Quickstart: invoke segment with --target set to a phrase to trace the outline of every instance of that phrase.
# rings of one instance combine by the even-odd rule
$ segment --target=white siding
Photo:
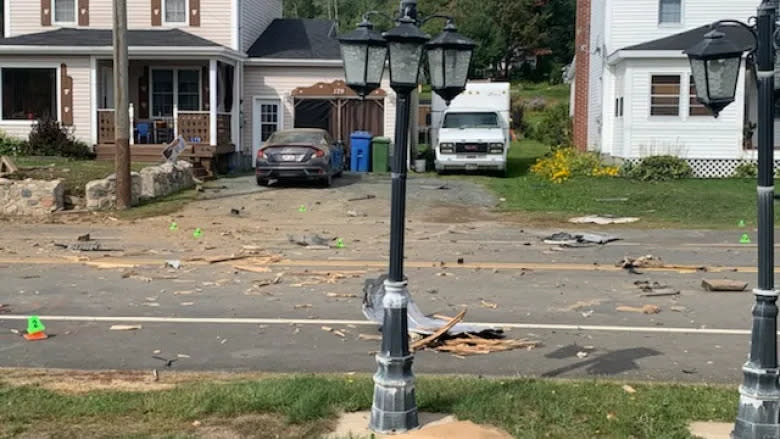
[[[589,150],[600,150],[603,125],[602,113],[603,111],[604,57],[605,42],[604,38],[605,18],[604,14],[605,0],[592,0],[591,5],[590,59],[589,73],[588,108],[588,135],[587,144]]]
[[[682,21],[681,25],[659,25],[658,21],[659,7],[659,0],[608,0],[606,11],[606,21],[609,25],[607,47],[607,52],[611,53],[624,47],[641,43],[671,35],[725,18],[742,20],[746,20],[755,14],[759,1],[753,0],[682,0],[683,8]]]
[[[93,117],[90,108],[90,57],[83,56],[77,57],[71,56],[66,58],[62,57],[0,57],[0,65],[28,64],[32,67],[36,63],[40,65],[47,64],[52,66],[58,66],[63,63],[67,66],[68,75],[73,78],[73,116],[74,120],[73,133],[78,139],[90,143],[90,129]],[[0,129],[14,137],[27,138],[32,124],[14,122],[0,122]],[[57,105],[59,105],[60,90],[57,89]]]
[[[253,113],[253,102],[255,97],[281,100],[283,108],[283,128],[294,128],[294,112],[292,91],[300,87],[309,87],[319,82],[331,82],[344,79],[343,67],[259,67],[245,66],[244,71],[244,80],[243,103],[244,123],[242,133],[242,149],[246,151],[251,150],[254,118]],[[387,91],[388,95],[385,99],[384,112],[385,116],[384,131],[385,136],[394,138],[396,98],[385,78],[383,89]]]
[[[240,50],[244,51],[248,50],[257,39],[274,19],[278,18],[282,18],[283,13],[282,0],[238,0],[241,7],[241,23],[240,27],[241,33],[241,45]]]
[[[624,121],[625,143],[622,154],[613,154],[626,158],[635,158],[661,154],[671,154],[686,158],[713,159],[727,159],[740,158],[744,155],[742,148],[742,132],[744,113],[744,67],[742,71],[735,103],[726,108],[717,119],[707,116],[688,116],[688,88],[690,71],[687,59],[680,58],[671,60],[647,60],[627,61],[626,66],[626,88]],[[674,75],[679,74],[681,78],[681,91],[679,116],[650,116],[650,93],[651,78],[653,74]]]
[[[201,0],[201,25],[197,27],[181,26],[183,30],[229,47],[232,43],[231,15],[232,9],[230,0]],[[41,19],[40,2],[36,0],[8,0],[10,4],[12,26],[11,31],[11,36],[40,32],[56,29],[56,26],[41,27]],[[160,29],[165,27],[151,27],[151,0],[127,0],[128,29]],[[90,0],[90,28],[101,29],[112,29],[112,0]],[[279,0],[259,0],[265,2],[276,2],[280,4]]]

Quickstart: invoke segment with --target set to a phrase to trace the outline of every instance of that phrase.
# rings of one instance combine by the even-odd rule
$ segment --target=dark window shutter
[[[201,23],[201,19],[200,0],[189,0],[189,6],[190,10],[189,15],[189,25],[193,27],[199,27]]]
[[[61,110],[61,123],[66,126],[70,126],[73,125],[73,81],[67,72],[67,67],[65,64],[61,64],[60,68],[61,80],[60,78],[61,86],[61,96],[60,100]]]
[[[151,0],[151,26],[162,26],[162,0]]]
[[[78,26],[89,26],[89,0],[78,0]]]
[[[51,26],[52,21],[51,0],[41,0],[41,26]]]

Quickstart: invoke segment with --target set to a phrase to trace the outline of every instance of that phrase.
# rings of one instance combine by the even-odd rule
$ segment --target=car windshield
[[[275,132],[268,140],[268,145],[283,145],[288,144],[295,145],[299,144],[310,145],[318,145],[326,143],[324,135],[319,132],[297,131],[287,131],[283,132]]]
[[[443,128],[454,128],[458,129],[469,128],[499,128],[497,113],[483,113],[472,112],[468,113],[447,113],[444,120]]]

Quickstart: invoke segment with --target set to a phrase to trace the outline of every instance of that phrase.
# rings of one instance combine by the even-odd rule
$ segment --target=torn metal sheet
[[[572,234],[564,232],[559,232],[547,237],[542,241],[546,244],[575,247],[574,246],[595,244],[602,245],[622,239],[614,235],[598,234],[592,233]]]
[[[382,304],[385,293],[384,283],[387,277],[385,274],[376,279],[367,279],[364,284],[363,313],[368,320],[375,322],[381,325],[383,323],[384,311]],[[407,307],[408,325],[408,330],[419,334],[430,335],[445,326],[448,322],[441,320],[428,317],[420,310],[410,296]],[[504,333],[501,329],[470,325],[462,323],[458,323],[449,330],[448,334],[452,336],[467,333],[483,335],[487,333],[496,335]]]

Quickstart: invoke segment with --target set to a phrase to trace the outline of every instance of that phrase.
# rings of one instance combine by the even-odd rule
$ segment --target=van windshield
[[[467,113],[450,113],[446,114],[444,119],[443,128],[453,128],[457,129],[472,128],[499,128],[497,113],[483,112],[469,112]]]

